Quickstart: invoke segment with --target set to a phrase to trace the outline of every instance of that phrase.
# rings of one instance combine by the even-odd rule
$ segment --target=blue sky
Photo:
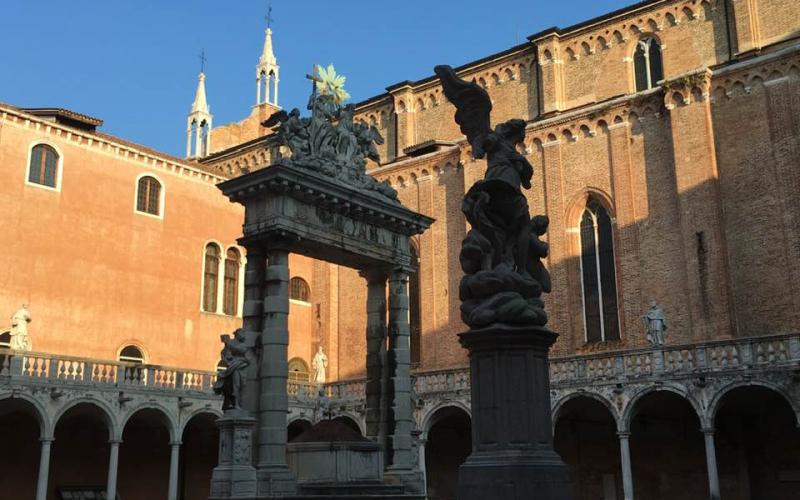
[[[193,99],[201,49],[206,49],[207,93],[216,125],[244,119],[255,100],[255,66],[262,46],[268,0],[3,0],[0,63],[0,101],[23,107],[64,107],[104,119],[103,131],[182,157],[185,146],[185,119]],[[629,5],[633,0],[573,0],[569,2],[530,0],[365,1],[272,0],[275,51],[281,68],[280,104],[286,108],[305,106],[310,88],[305,77],[314,63],[332,64],[348,78],[346,87],[356,102],[383,92],[386,86],[405,80],[415,80],[431,75],[434,64],[460,65],[523,42],[526,36],[552,26],[565,27]]]

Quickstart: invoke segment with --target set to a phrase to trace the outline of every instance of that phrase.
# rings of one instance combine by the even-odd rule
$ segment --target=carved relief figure
[[[10,344],[10,348],[14,350],[29,351],[33,348],[28,333],[28,324],[33,320],[26,304],[22,304],[21,308],[14,313],[11,318]]]
[[[328,365],[328,357],[324,354],[322,345],[319,345],[318,350],[314,357],[312,361],[312,367],[314,370],[314,382],[317,384],[322,384],[326,382],[326,369]]]
[[[232,339],[229,335],[221,335],[220,338],[224,345],[221,355],[221,360],[225,363],[226,369],[219,374],[213,388],[215,393],[223,395],[223,410],[241,409],[242,396],[245,380],[244,369],[250,364],[246,357],[249,348],[245,344],[245,333],[243,329],[237,329]]]
[[[662,310],[656,301],[652,301],[651,306],[647,313],[642,317],[645,324],[647,340],[654,346],[663,346],[665,343],[665,334],[667,327],[665,318]]]

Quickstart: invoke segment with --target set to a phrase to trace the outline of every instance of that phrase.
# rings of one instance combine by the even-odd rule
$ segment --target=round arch
[[[87,404],[96,407],[100,412],[101,416],[105,422],[109,433],[109,440],[113,440],[117,439],[117,434],[121,435],[121,430],[118,419],[115,417],[115,413],[111,407],[103,401],[94,398],[86,397],[82,397],[69,402],[69,403],[56,412],[52,419],[52,435],[55,435],[55,430],[60,420],[67,412],[76,407],[83,404]]]
[[[421,421],[419,427],[423,432],[428,433],[432,427],[451,412],[455,410],[459,410],[463,411],[471,422],[472,420],[471,409],[468,404],[461,401],[453,400],[440,403],[426,412]]]
[[[562,397],[553,405],[552,412],[552,426],[554,431],[557,422],[565,406],[572,401],[584,397],[596,401],[605,407],[609,412],[618,430],[620,429],[621,421],[621,416],[616,407],[608,400],[600,394],[592,392],[573,392]]]
[[[685,399],[690,405],[702,426],[706,422],[701,404],[682,387],[673,385],[663,385],[661,386],[649,387],[642,390],[635,394],[628,402],[623,412],[620,422],[620,432],[630,432],[630,426],[632,421],[636,414],[637,405],[642,399],[648,395],[660,392],[671,392]]]
[[[180,434],[177,432],[180,427],[175,420],[168,409],[159,403],[148,402],[134,407],[122,417],[118,431],[117,438],[121,440],[126,426],[133,416],[145,410],[154,410],[162,419],[168,431],[171,441],[180,441]]]
[[[365,429],[360,419],[351,413],[347,412],[339,412],[334,416],[332,420],[337,420],[349,426],[354,430],[358,431],[363,437],[365,434]]]
[[[163,219],[165,214],[166,186],[162,178],[152,172],[143,172],[136,176],[134,183],[133,209],[135,214],[144,215],[159,219]],[[147,212],[139,211],[138,206],[139,186],[141,179],[149,177],[155,180],[159,184],[158,214],[152,214]]]
[[[38,423],[40,431],[40,438],[52,438],[54,427],[48,418],[46,410],[41,403],[25,394],[15,394],[9,393],[0,393],[0,408],[5,401],[22,402],[24,406],[30,409],[30,414]]]
[[[116,349],[115,348],[114,360],[118,361],[121,354],[124,349],[131,346],[139,350],[143,357],[142,363],[148,363],[150,356],[148,350],[144,347],[143,342],[137,339],[127,339],[120,343]]]
[[[25,169],[25,185],[34,186],[40,188],[57,192],[61,190],[63,171],[64,155],[61,149],[55,142],[39,138],[29,144],[27,150],[27,161]],[[55,187],[29,182],[31,162],[34,148],[39,145],[43,145],[52,148],[55,152],[57,156]]]
[[[212,416],[216,419],[223,417],[223,412],[217,408],[207,407],[196,409],[183,418],[176,429],[176,434],[182,436],[184,431],[190,422],[196,417],[204,415],[208,415]]]
[[[782,397],[792,410],[800,428],[800,408],[783,388],[767,381],[759,380],[752,380],[750,381],[741,381],[733,382],[725,386],[718,391],[711,400],[707,409],[707,421],[703,424],[708,423],[709,427],[713,426],[722,403],[726,395],[737,389],[758,387],[773,391]]]

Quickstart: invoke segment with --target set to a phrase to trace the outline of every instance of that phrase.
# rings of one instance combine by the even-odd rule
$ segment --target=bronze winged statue
[[[530,189],[533,167],[515,147],[525,139],[525,120],[513,119],[499,124],[492,130],[490,117],[492,106],[488,93],[476,83],[463,81],[450,66],[436,66],[434,70],[441,82],[446,97],[456,107],[455,120],[471,145],[474,158],[487,158],[487,169],[484,179],[475,183],[465,195],[462,210],[472,227],[462,244],[460,259],[464,274],[460,286],[462,320],[473,329],[499,324],[544,326],[548,320],[540,293],[551,291],[549,274],[541,261],[547,254],[547,243],[538,239],[546,230],[548,221],[545,216],[530,217],[527,200],[521,188]]]

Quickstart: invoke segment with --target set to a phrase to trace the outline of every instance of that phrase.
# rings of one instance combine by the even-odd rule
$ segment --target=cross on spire
[[[205,56],[204,49],[202,49],[199,58],[201,62],[201,67],[200,72],[203,73],[204,73],[204,66],[207,59]]]
[[[274,19],[272,16],[272,8],[271,1],[268,5],[267,16],[266,14],[265,19],[267,23],[267,29],[271,28],[271,24]]]

